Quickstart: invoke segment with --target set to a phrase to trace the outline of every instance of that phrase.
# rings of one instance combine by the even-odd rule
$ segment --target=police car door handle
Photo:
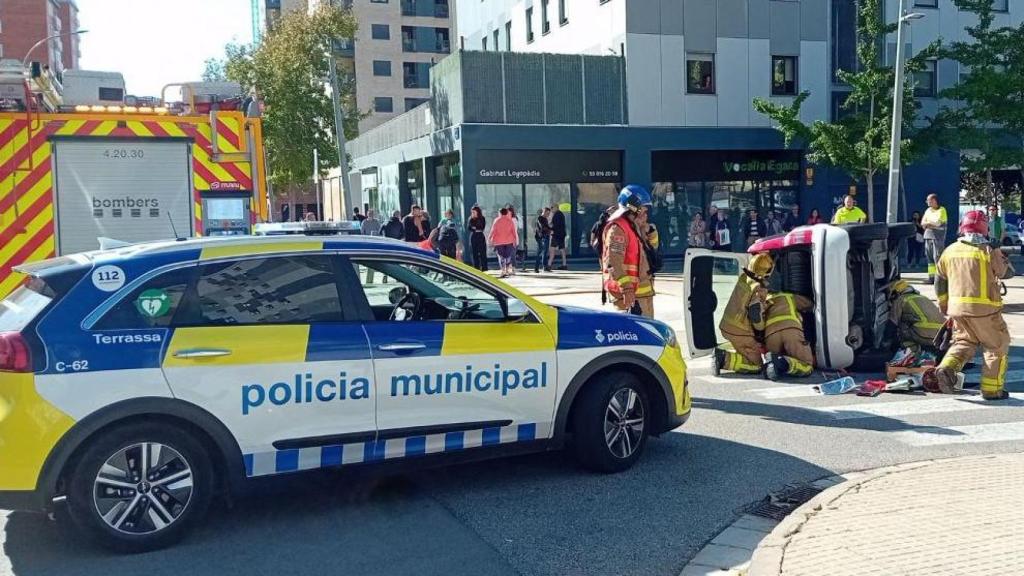
[[[407,352],[411,352],[425,349],[426,345],[422,343],[407,342],[403,343],[399,342],[400,343],[392,343],[379,345],[378,348],[380,351],[400,353]]]
[[[174,352],[173,357],[184,359],[205,358],[226,356],[231,354],[231,350],[210,348],[195,348],[193,349],[185,349]]]

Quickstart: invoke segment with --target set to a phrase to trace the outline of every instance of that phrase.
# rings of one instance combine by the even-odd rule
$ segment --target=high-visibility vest
[[[801,309],[807,309],[813,306],[809,300],[802,296],[783,292],[773,294],[768,298],[767,317],[764,330],[766,336],[788,329],[794,329],[803,330],[803,320],[801,314]]]
[[[849,209],[842,205],[837,211],[833,219],[833,224],[846,224],[866,222],[867,218],[866,213],[858,207],[855,206]]]
[[[900,295],[901,302],[897,305],[901,308],[900,324],[912,330],[925,340],[932,341],[945,323],[945,318],[935,304],[929,298],[914,292]]]
[[[990,315],[1000,311],[1002,307],[1002,300],[999,281],[992,268],[992,249],[986,245],[980,246],[958,241],[946,248],[941,255],[937,267],[938,279],[936,290],[939,301],[946,303],[948,316],[954,317],[961,316],[977,317]]]
[[[618,226],[624,233],[627,239],[623,261],[624,276],[615,279],[613,267],[608,264],[608,257],[609,243],[605,241],[603,262],[607,263],[604,270],[604,283],[606,291],[615,297],[619,297],[631,288],[635,291],[635,296],[639,298],[653,296],[653,287],[648,269],[641,276],[641,266],[647,266],[640,241],[634,226],[623,215],[609,219],[603,233],[607,234],[611,226]]]

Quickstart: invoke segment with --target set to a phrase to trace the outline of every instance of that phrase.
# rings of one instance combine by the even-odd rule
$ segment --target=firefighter
[[[814,354],[804,335],[803,313],[813,310],[813,302],[805,296],[783,292],[769,294],[767,301],[767,309],[764,332],[765,336],[765,347],[768,351],[764,367],[767,377],[773,381],[784,375],[802,377],[811,375],[814,369]]]
[[[939,367],[926,373],[926,385],[931,384],[944,393],[954,393],[962,384],[962,368],[971,361],[979,344],[984,350],[984,365],[982,370],[981,387],[982,397],[986,400],[1001,400],[1008,397],[1004,385],[1010,339],[1006,324],[1001,313],[1002,305],[1000,280],[1012,277],[1015,273],[1005,254],[1000,249],[989,246],[987,216],[980,209],[966,213],[960,225],[960,238],[942,253],[936,268],[936,290],[941,311],[952,320],[952,343]]]
[[[651,196],[646,189],[638,185],[628,185],[619,193],[617,209],[608,220],[603,231],[603,247],[602,264],[604,286],[617,310],[630,311],[637,304],[643,317],[653,318],[653,301],[654,293],[650,268],[642,240],[637,230],[637,221],[646,205],[651,204]]]
[[[891,285],[890,290],[891,297],[890,314],[890,319],[897,329],[900,346],[916,350],[921,349],[933,349],[936,336],[947,320],[934,302],[921,294],[904,280],[898,280]]]
[[[733,350],[715,349],[713,356],[713,372],[717,377],[723,369],[745,374],[760,374],[762,370],[762,347],[757,338],[756,331],[764,330],[764,313],[767,295],[766,284],[774,266],[773,258],[768,254],[762,253],[754,256],[746,268],[742,270],[723,315],[719,328],[726,339],[732,344]]]

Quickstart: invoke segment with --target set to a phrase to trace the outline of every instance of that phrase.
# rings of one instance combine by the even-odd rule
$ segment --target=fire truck
[[[123,96],[123,90],[96,88],[100,101],[69,103],[54,95],[56,79],[35,73],[27,80],[19,65],[16,81],[24,91],[22,99],[9,81],[5,89],[0,65],[0,298],[7,296],[23,279],[11,268],[21,263],[100,248],[101,237],[134,242],[204,235],[249,234],[254,223],[267,221],[266,172],[260,118],[245,114],[243,99],[204,93],[201,83],[180,85],[182,102],[139,102]]]

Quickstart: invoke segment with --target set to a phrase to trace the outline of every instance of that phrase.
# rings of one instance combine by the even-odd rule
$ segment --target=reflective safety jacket
[[[892,304],[892,319],[899,329],[901,338],[907,330],[912,333],[914,340],[922,344],[931,345],[946,320],[946,318],[932,300],[916,292],[906,292],[895,297]]]
[[[786,329],[794,329],[803,330],[803,320],[802,313],[813,310],[813,302],[804,296],[790,293],[778,292],[769,295],[767,299],[767,311],[764,331],[766,337]]]
[[[1000,311],[1002,307],[999,280],[1007,277],[1012,274],[1012,269],[1006,256],[1000,249],[994,249],[986,245],[969,244],[961,239],[944,250],[937,265],[936,291],[940,307],[949,317],[976,317],[987,316]]]
[[[654,295],[649,264],[634,225],[624,215],[609,219],[603,232],[604,236],[602,266],[604,273],[604,285],[607,292],[617,299],[625,292],[634,291],[636,298],[650,297]]]
[[[724,334],[736,336],[753,336],[755,328],[763,329],[764,324],[763,311],[765,307],[767,292],[763,285],[743,270],[733,290],[718,329]],[[752,307],[755,311],[754,316],[762,316],[756,327],[750,318]]]

